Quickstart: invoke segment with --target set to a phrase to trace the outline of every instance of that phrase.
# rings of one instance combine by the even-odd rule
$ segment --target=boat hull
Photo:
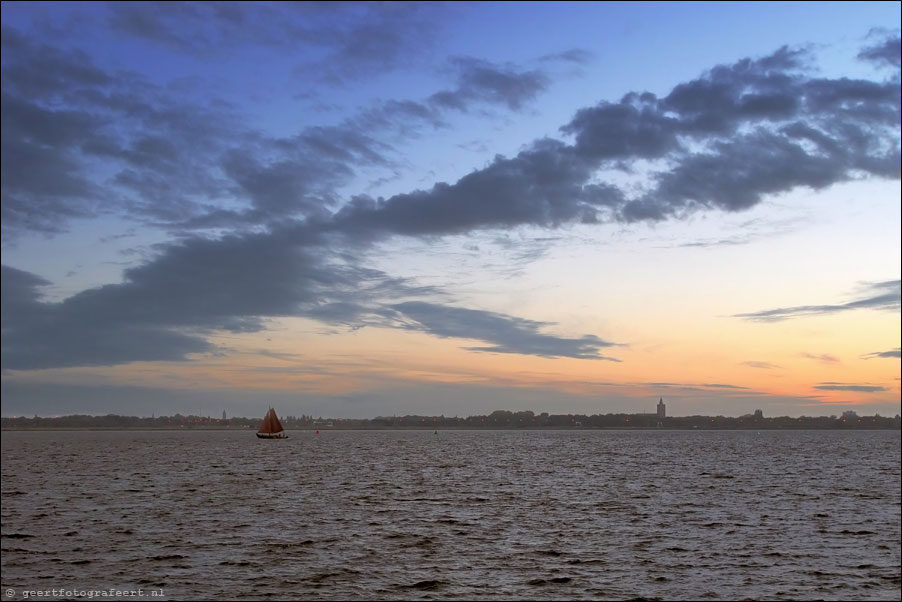
[[[288,437],[284,431],[279,433],[256,433],[256,437],[263,439],[287,439]]]

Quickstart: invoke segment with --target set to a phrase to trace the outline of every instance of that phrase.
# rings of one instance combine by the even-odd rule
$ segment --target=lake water
[[[492,600],[557,599],[784,599],[899,600],[901,586],[900,431],[800,431],[358,431],[291,432],[288,441],[261,441],[248,431],[84,432],[4,432],[2,436],[2,577],[5,600],[57,589],[72,600],[92,592],[141,591],[147,599],[469,599]]]

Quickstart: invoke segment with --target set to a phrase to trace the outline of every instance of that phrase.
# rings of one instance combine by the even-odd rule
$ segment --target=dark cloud
[[[552,227],[569,222],[664,220],[707,209],[741,211],[760,203],[765,197],[801,187],[820,189],[864,175],[896,179],[900,178],[900,88],[898,79],[884,82],[811,78],[805,75],[806,54],[784,48],[769,56],[714,68],[696,80],[677,86],[663,99],[649,93],[629,93],[618,103],[605,102],[579,111],[561,131],[573,138],[573,144],[547,139],[537,141],[512,158],[497,157],[491,164],[456,181],[384,199],[355,198],[334,216],[330,228],[374,234],[437,235],[484,228],[536,225]],[[637,159],[664,162],[667,168],[651,173],[651,187],[638,193],[605,183],[603,172],[626,168]]]
[[[23,230],[62,231],[69,219],[127,210],[170,217],[198,209],[191,197],[221,198],[225,187],[208,167],[230,136],[237,133],[228,111],[211,105],[197,105],[178,99],[128,73],[109,74],[96,67],[84,53],[64,52],[25,38],[6,26],[3,30],[4,58],[2,81],[3,230],[5,239]]]
[[[88,307],[88,311],[78,310],[85,297],[76,296],[62,303],[47,303],[40,300],[40,287],[49,283],[33,275],[2,265],[2,294],[3,370],[28,369],[62,366],[112,365],[128,361],[184,360],[187,354],[208,351],[212,346],[202,338],[151,325],[111,320],[100,312],[105,309],[119,313],[124,309],[115,302],[107,306]],[[96,289],[86,295],[104,295],[103,289]]]
[[[340,317],[334,307],[352,308],[376,298],[381,300],[422,290],[405,287],[404,281],[388,278],[381,272],[345,262],[321,248],[299,241],[297,232],[226,237],[215,240],[197,238],[163,247],[155,259],[124,272],[124,282],[86,290],[59,302],[41,302],[38,287],[46,283],[34,275],[3,266],[3,366],[7,369],[28,369],[78,365],[106,365],[149,360],[184,360],[188,354],[214,350],[206,338],[215,331],[248,332],[263,329],[266,317],[306,315],[332,321],[349,317],[347,309]]]
[[[880,392],[888,390],[885,387],[869,385],[849,384],[831,382],[827,382],[816,386],[814,388],[819,390],[840,391],[867,392]]]
[[[438,92],[429,98],[430,103],[441,108],[450,108],[463,111],[473,102],[480,102],[505,105],[512,110],[520,110],[524,103],[532,100],[541,92],[545,90],[550,81],[547,75],[538,70],[524,71],[513,65],[499,66],[486,61],[470,57],[456,57],[450,60],[457,73],[457,87],[453,90]]]
[[[792,118],[802,110],[804,99],[794,95],[807,79],[801,74],[806,56],[804,52],[783,47],[771,55],[756,60],[744,59],[732,65],[717,66],[698,79],[677,86],[657,104],[657,108],[674,116],[680,133],[695,136],[721,135],[734,133],[740,125],[751,122],[776,122]]]
[[[428,11],[417,3],[374,4],[338,2],[168,2],[114,3],[109,5],[109,24],[115,31],[200,58],[211,58],[253,47],[266,46],[295,57],[303,73],[314,74],[321,80],[338,82],[372,76],[409,64],[416,53],[430,46],[434,33],[437,7]]]
[[[170,46],[177,50],[195,53],[204,53],[225,46],[227,38],[239,43],[249,41],[256,32],[249,22],[245,7],[238,3],[212,2],[174,2],[153,1],[142,3],[115,3],[110,6],[109,23],[113,29],[122,33]],[[281,41],[288,31],[276,32],[269,30],[269,34],[282,33],[269,38]]]
[[[902,348],[895,348],[895,349],[879,352],[874,352],[861,356],[866,359],[877,358],[902,358]]]
[[[244,194],[250,195],[257,209],[290,206],[292,199],[306,200],[310,205],[294,215],[314,216],[314,209],[336,205],[340,202],[331,191],[350,180],[361,167],[395,168],[395,148],[377,137],[395,136],[401,138],[421,136],[422,127],[437,128],[447,127],[446,114],[451,111],[467,112],[475,106],[501,105],[517,111],[547,87],[550,77],[540,71],[525,71],[513,65],[500,66],[476,59],[459,57],[452,60],[457,87],[439,92],[421,101],[407,100],[384,100],[363,109],[334,126],[306,128],[290,139],[268,142],[268,146],[261,149],[248,147],[240,152],[246,155],[261,156],[286,156],[290,159],[279,164],[234,170],[228,163],[225,170],[238,181]],[[259,220],[259,212],[243,214],[249,219]],[[242,159],[244,164],[256,162],[249,156]],[[244,174],[253,176],[249,183]],[[233,151],[229,156],[233,158],[238,151]]]
[[[713,152],[695,154],[683,160],[672,170],[657,177],[657,185],[654,192],[624,206],[621,215],[626,221],[657,220],[680,215],[692,210],[714,208],[730,211],[747,209],[761,202],[765,196],[804,186],[814,189],[822,189],[847,177],[857,167],[853,161],[844,161],[835,154],[823,156],[807,152],[802,145],[781,134],[768,131],[759,131],[750,135],[737,137],[728,142],[719,142],[714,145]],[[882,171],[890,165],[874,165],[874,171]]]
[[[400,234],[416,236],[460,233],[477,229],[533,225],[553,227],[572,221],[592,222],[600,208],[618,204],[622,194],[614,187],[602,184],[585,184],[592,171],[591,165],[575,156],[571,147],[555,140],[542,140],[512,159],[497,157],[489,167],[468,174],[453,184],[437,184],[430,190],[397,195],[386,200],[357,197],[340,210],[325,228],[365,236],[382,236]]]
[[[870,284],[866,287],[868,296],[842,304],[797,306],[793,307],[772,309],[749,313],[736,314],[732,316],[760,322],[774,322],[797,317],[832,314],[859,309],[872,309],[890,311],[898,311],[900,307],[900,280]]]
[[[199,103],[176,89],[157,86],[132,73],[106,73],[81,52],[68,53],[26,38],[14,29],[3,27],[4,61],[2,75],[3,228],[5,240],[23,231],[60,232],[70,219],[108,213],[120,214],[176,230],[223,227],[237,229],[279,222],[286,216],[318,215],[338,202],[334,189],[345,184],[361,167],[390,165],[391,147],[365,133],[366,129],[350,121],[331,127],[310,127],[293,136],[271,137],[256,131],[229,105],[212,98]]]
[[[397,311],[404,328],[425,332],[443,338],[457,338],[479,340],[490,344],[483,347],[465,347],[471,351],[533,355],[549,358],[568,357],[582,359],[599,359],[618,362],[621,360],[600,355],[600,350],[618,344],[605,341],[593,335],[585,335],[579,338],[566,338],[540,333],[540,329],[549,326],[549,324],[486,311],[453,307],[418,301],[411,301],[393,305],[392,309]]]
[[[85,55],[76,53],[69,55],[44,46],[35,46],[15,30],[5,26],[1,29],[4,57],[0,110],[3,124],[0,133],[2,148],[2,226],[4,235],[23,229],[48,233],[60,231],[68,218],[94,216],[104,197],[104,191],[83,174],[84,162],[77,148],[80,142],[91,135],[100,124],[98,117],[78,110],[44,107],[29,101],[29,97],[46,98],[59,86],[105,85],[109,78],[91,66]],[[31,58],[27,65],[14,59],[19,52],[31,52]]]
[[[248,148],[232,150],[225,155],[222,164],[223,170],[237,186],[241,195],[251,200],[253,210],[242,214],[248,221],[263,222],[269,216],[293,215],[319,211],[329,203],[332,186],[343,178],[351,176],[351,170],[341,162],[317,161],[309,162],[287,158],[268,162],[258,160],[259,154]]]
[[[61,302],[41,302],[34,276],[4,278],[4,296],[28,293],[21,304],[6,303],[3,357],[5,369],[27,369],[161,360],[181,361],[193,354],[216,351],[208,339],[216,331],[248,332],[263,329],[268,316],[301,316],[354,328],[371,324],[386,326],[393,312],[382,305],[399,297],[434,293],[362,266],[354,254],[341,258],[327,238],[317,233],[317,224],[329,223],[328,207],[338,202],[333,190],[352,177],[361,166],[389,166],[390,147],[367,134],[377,122],[375,112],[362,113],[334,127],[307,128],[292,137],[272,138],[247,128],[228,105],[191,103],[132,74],[106,74],[78,54],[79,65],[49,47],[28,43],[11,30],[9,47],[17,50],[4,65],[4,170],[16,170],[4,179],[4,228],[62,229],[66,218],[90,215],[114,206],[97,207],[99,200],[113,198],[133,217],[182,231],[219,229],[235,233],[214,238],[189,236],[180,243],[159,247],[155,257],[125,272],[122,283],[86,290]],[[472,87],[458,96],[461,103],[498,103],[519,107],[533,92],[529,73],[519,90],[513,81],[520,73],[475,63],[460,64],[460,81]],[[434,107],[401,102],[383,105],[382,127],[393,127],[393,118],[401,114],[436,126],[440,111]],[[537,336],[536,341],[557,341],[562,354],[590,353],[604,342],[590,337],[573,341]],[[36,83],[25,75],[43,68],[48,61],[59,75]],[[111,177],[101,185],[91,180],[91,168],[101,161]],[[26,145],[45,154],[29,164]],[[15,221],[20,206],[31,213]],[[240,234],[262,224],[264,232]],[[218,203],[223,196],[235,200],[230,206]],[[53,170],[31,174],[30,166]],[[31,195],[20,204],[13,194]],[[308,225],[293,221],[295,217],[308,217]],[[68,110],[51,110],[63,100]],[[379,237],[365,232],[360,241]]]
[[[455,79],[455,87],[439,91],[420,101],[406,100],[389,100],[379,102],[348,119],[343,126],[354,132],[380,130],[392,132],[405,136],[419,135],[421,126],[436,128],[447,127],[446,114],[453,112],[466,113],[477,107],[503,106],[517,112],[547,89],[553,77],[541,69],[528,70],[510,63],[501,65],[470,57],[454,57],[449,60],[451,76]]]
[[[22,231],[62,232],[70,219],[112,212],[173,230],[223,229],[239,230],[279,223],[287,217],[321,219],[342,202],[336,191],[366,168],[396,169],[397,151],[383,139],[388,135],[417,136],[421,127],[444,127],[446,111],[468,111],[474,106],[500,105],[518,110],[546,87],[549,77],[542,72],[466,58],[453,59],[456,87],[421,101],[386,100],[364,109],[335,125],[302,128],[297,134],[272,137],[252,128],[249,120],[233,107],[214,98],[197,101],[187,91],[155,85],[135,73],[105,72],[83,53],[63,51],[27,38],[13,28],[3,27],[3,230],[7,240]],[[161,8],[116,6],[111,8],[142,36],[176,36],[188,26],[166,27],[169,19],[210,20],[209,28],[199,27],[200,36],[182,41],[215,48],[221,43],[204,37],[219,35],[219,25],[240,27],[263,18],[273,7],[261,8],[261,15],[248,15],[245,6],[233,10],[216,4],[166,3]],[[388,18],[394,9],[380,12],[379,19]]]
[[[342,81],[369,76],[409,65],[426,49],[430,48],[436,32],[436,22],[441,16],[432,13],[442,8],[433,5],[428,7],[419,3],[349,4],[350,8],[346,13],[353,13],[354,17],[344,20],[343,26],[334,32],[334,49],[321,63],[315,64],[315,68],[325,67],[325,78]],[[327,16],[327,28],[336,23],[332,16]],[[322,3],[327,7],[333,3]]]
[[[4,89],[13,85],[19,93],[25,96],[35,98],[44,98],[54,95],[61,89],[81,89],[108,85],[113,82],[109,74],[97,68],[84,52],[74,51],[65,52],[47,45],[39,45],[12,27],[2,26],[2,49],[7,58],[23,55],[30,56],[27,62],[19,61],[14,58],[4,65]]]
[[[679,121],[659,109],[657,99],[651,94],[629,94],[619,103],[602,102],[598,106],[579,110],[570,123],[560,129],[575,138],[574,155],[590,161],[598,168],[606,161],[640,158],[649,159],[660,158],[680,148],[677,136],[679,129]]]
[[[377,137],[387,131],[410,135],[420,124],[441,128],[447,110],[464,111],[477,104],[519,109],[549,85],[547,73],[465,57],[452,59],[457,86],[420,101],[383,101],[331,127],[305,128],[295,135],[274,138],[252,130],[232,107],[212,102],[198,103],[152,85],[133,74],[106,73],[80,53],[65,53],[28,40],[8,27],[4,29],[5,60],[3,69],[4,229],[60,230],[68,219],[119,210],[172,229],[265,227],[289,217],[313,219],[331,231],[345,231],[364,241],[391,235],[445,235],[477,229],[531,225],[551,227],[574,222],[664,220],[708,209],[740,211],[760,203],[765,197],[802,186],[817,189],[864,175],[900,178],[900,88],[898,78],[881,82],[808,77],[805,53],[784,48],[765,58],[716,67],[695,80],[678,85],[664,97],[637,92],[581,110],[561,130],[573,141],[537,140],[513,157],[501,157],[456,181],[376,200],[360,197],[345,202],[335,191],[366,167],[393,168],[395,149]],[[284,9],[268,5],[252,16],[246,7],[168,3],[158,11],[137,7],[114,7],[147,37],[169,29],[155,26],[177,18],[210,21],[210,30],[200,28],[200,38],[219,35],[217,26],[244,28]],[[657,161],[666,167],[649,173],[649,186],[637,191],[606,182],[605,173],[629,168],[637,160]],[[98,163],[114,176],[102,182],[96,177]],[[242,33],[256,39],[262,34],[251,28]]]
[[[401,297],[436,296],[433,288],[411,286],[405,281],[327,253],[322,245],[297,243],[298,231],[285,231],[281,236],[263,235],[232,236],[216,240],[192,239],[162,248],[157,258],[125,272],[123,283],[86,290],[60,302],[42,302],[39,288],[49,283],[32,274],[3,265],[3,366],[10,371],[72,366],[111,365],[139,361],[181,361],[193,354],[216,351],[207,338],[217,331],[250,332],[264,329],[266,317],[300,316],[347,327],[377,326],[421,330],[437,336],[484,340],[493,346],[468,348],[475,351],[620,361],[599,355],[599,349],[614,345],[590,334],[574,339],[539,333],[546,324],[493,313],[412,301],[386,306],[384,302]]]
[[[19,313],[33,305],[42,297],[41,288],[50,285],[50,282],[33,274],[4,265],[0,267],[2,278],[2,295],[0,295],[0,319],[5,330],[8,326],[12,327],[15,320]]]
[[[876,45],[864,49],[859,53],[858,57],[862,59],[889,66],[899,69],[902,64],[902,48],[899,37],[891,37]]]

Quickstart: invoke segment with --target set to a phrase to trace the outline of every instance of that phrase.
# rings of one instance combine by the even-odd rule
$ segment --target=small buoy
[[[315,434],[319,435],[320,433],[321,432],[317,429]]]

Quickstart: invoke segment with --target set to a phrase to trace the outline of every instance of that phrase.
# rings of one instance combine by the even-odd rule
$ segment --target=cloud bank
[[[581,110],[561,130],[573,143],[551,139],[538,140],[512,158],[499,156],[486,168],[474,171],[457,181],[382,199],[356,197],[323,225],[334,230],[359,234],[420,236],[458,233],[477,229],[528,225],[552,227],[567,223],[658,221],[683,217],[699,210],[741,211],[760,203],[764,197],[804,186],[817,189],[864,176],[898,179],[900,175],[900,88],[898,78],[882,81],[813,78],[804,73],[805,53],[784,48],[769,56],[715,68],[697,79],[677,86],[663,99],[649,93],[629,93],[616,103],[606,102]],[[663,163],[663,169],[649,173],[650,186],[637,193],[605,181],[605,172],[623,170],[640,161]]]
[[[270,317],[301,316],[349,326],[391,326],[486,343],[471,351],[618,361],[599,353],[614,344],[592,334],[571,338],[540,333],[548,324],[500,314],[435,303],[435,293],[367,266],[368,245],[398,236],[431,237],[502,228],[678,219],[705,210],[742,211],[767,197],[803,186],[815,189],[862,177],[900,178],[900,93],[897,36],[863,50],[859,57],[895,71],[884,81],[812,76],[804,52],[783,48],[769,56],[718,66],[660,97],[639,91],[583,109],[560,128],[561,139],[537,139],[511,158],[503,156],[457,180],[380,199],[361,195],[346,200],[337,192],[343,182],[368,166],[391,168],[393,148],[376,134],[409,116],[418,124],[440,125],[443,111],[464,111],[478,103],[518,110],[550,83],[546,72],[463,57],[452,59],[454,85],[418,102],[388,102],[331,127],[313,127],[277,138],[247,124],[236,107],[213,100],[195,101],[126,73],[106,73],[81,52],[65,52],[3,26],[2,212],[5,240],[23,232],[60,233],[70,219],[108,214],[123,215],[181,233],[181,241],[160,247],[155,258],[125,272],[122,283],[89,289],[56,304],[41,300],[41,277],[3,266],[3,368],[24,369],[164,360],[179,361],[213,350],[210,333],[258,331]],[[765,322],[865,308],[899,310],[899,280],[875,284],[870,296],[843,304],[779,308],[735,316]],[[220,43],[215,36],[193,42],[160,26],[171,14],[117,6],[114,26],[195,53]],[[370,31],[360,45],[340,34],[330,48],[339,55],[356,56],[381,43],[373,60],[395,61],[394,41]],[[246,10],[212,6],[192,8],[199,20],[212,10],[217,22],[242,24],[252,17]],[[648,170],[645,188],[620,186],[617,177],[639,165]],[[280,32],[281,40],[308,32]]]

